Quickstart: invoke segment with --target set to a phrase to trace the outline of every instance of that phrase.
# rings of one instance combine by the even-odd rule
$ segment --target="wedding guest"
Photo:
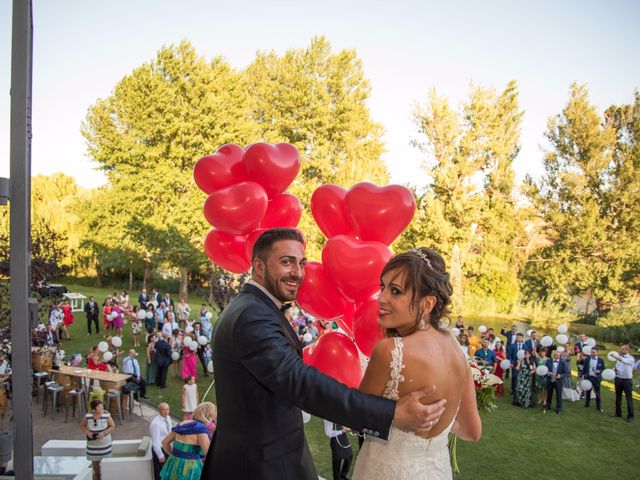
[[[460,330],[462,333],[465,329],[465,325],[464,324],[463,317],[460,315],[458,315],[454,326]]]
[[[72,312],[72,308],[68,299],[64,299],[62,309],[63,314],[63,318],[62,327],[67,340],[71,340],[68,328],[72,325],[74,321],[74,317]]]
[[[134,347],[140,347],[140,335],[142,328],[142,321],[138,317],[140,310],[138,306],[134,306],[132,312],[131,321],[131,325],[134,344]]]
[[[180,295],[180,300],[177,306],[176,311],[177,318],[179,326],[182,329],[186,328],[186,321],[189,317],[191,312],[191,308],[188,304],[184,295]]]
[[[197,353],[189,347],[185,347],[183,351],[182,376],[183,381],[190,376],[193,376],[197,380],[196,366],[197,364]]]
[[[138,301],[140,309],[146,310],[147,306],[148,301],[149,303],[150,298],[145,287],[144,287],[138,297]]]
[[[324,419],[324,428],[325,434],[330,440],[329,444],[331,450],[332,462],[333,480],[340,480],[349,479],[348,475],[353,458],[353,453],[352,448],[346,433],[349,429]]]
[[[189,375],[184,381],[182,392],[182,402],[183,420],[191,420],[193,417],[193,413],[196,407],[199,403],[199,395],[195,377]]]
[[[515,324],[511,325],[511,329],[508,331],[506,330],[507,324],[505,323],[501,329],[500,333],[506,337],[506,345],[505,347],[508,353],[510,346],[515,343],[517,339],[517,327]]]
[[[538,398],[537,405],[545,406],[547,395],[548,375],[535,375],[535,383],[536,389],[538,393]],[[537,359],[537,366],[546,366],[548,359],[548,350],[545,346],[540,349],[539,355]]]
[[[155,383],[158,387],[163,389],[166,388],[166,381],[168,369],[172,361],[171,357],[172,351],[171,347],[168,342],[169,335],[163,334],[162,335],[155,344],[155,349],[154,362],[157,368],[157,374]]]
[[[567,374],[563,377],[561,382],[563,395],[563,400],[568,400],[572,402],[580,400],[580,395],[574,387],[572,377],[571,347],[567,342],[562,348],[560,359],[565,362]],[[550,348],[554,348],[553,344]]]
[[[126,290],[123,289],[120,294],[119,299],[119,303],[129,303],[129,296]]]
[[[502,341],[498,340],[495,345],[494,349],[494,353],[496,357],[496,361],[494,375],[498,376],[501,380],[505,380],[504,379],[505,370],[501,367],[501,362],[506,359],[506,353],[503,346]],[[501,383],[495,386],[497,396],[500,396],[504,395],[504,385],[505,384]]]
[[[87,357],[87,368],[92,370],[96,370],[106,372],[111,372],[111,367],[105,362],[100,358],[98,347],[99,346],[95,345],[91,349],[91,353]]]
[[[149,427],[152,446],[152,454],[155,480],[160,480],[160,472],[168,454],[162,449],[162,440],[171,433],[172,425],[170,417],[170,408],[168,404],[164,402],[158,405],[158,414],[151,422]]]
[[[516,405],[517,404],[515,396],[517,383],[517,378],[518,374],[517,365],[520,359],[517,353],[524,350],[523,334],[519,331],[516,335],[516,341],[508,347],[507,352],[507,357],[510,361],[512,366],[511,369],[511,373],[512,379],[511,383],[512,395],[514,396],[512,404]]]
[[[113,307],[113,303],[111,297],[109,297],[105,300],[105,304],[103,308],[103,320],[104,332],[103,336],[105,339],[108,335],[112,327],[112,323],[110,319],[110,315]]]
[[[497,358],[493,351],[489,349],[489,343],[490,343],[488,338],[484,338],[481,342],[482,348],[475,352],[475,357],[481,360],[486,363],[487,367],[489,367],[492,373],[495,371]]]
[[[113,345],[112,337],[107,337],[108,350],[112,355],[111,359],[107,363],[113,368],[110,370],[117,372],[119,371],[118,358],[123,352],[118,349],[120,348]]]
[[[588,345],[586,344],[587,337],[585,333],[581,333],[579,336],[580,340],[575,344],[574,349],[574,353],[577,354],[578,352],[582,352],[583,347]]]
[[[98,306],[95,300],[94,296],[90,296],[89,301],[85,304],[84,309],[86,315],[88,331],[88,335],[91,335],[92,331],[91,324],[93,322],[95,326],[96,333],[99,334],[99,313]]]
[[[196,352],[199,360],[203,368],[205,377],[209,376],[207,368],[207,363],[204,357],[204,345],[200,344],[199,340],[201,336],[204,336],[202,331],[200,322],[195,322],[193,326],[194,330],[193,334],[194,334],[195,338],[198,343],[198,348]]]
[[[536,366],[535,361],[532,356],[531,351],[525,350],[524,358],[518,361],[517,370],[516,403],[523,408],[529,408],[532,404],[532,399],[533,377]]]
[[[599,412],[603,412],[601,405],[601,388],[602,372],[604,369],[604,361],[598,355],[598,348],[592,347],[590,356],[585,359],[585,373],[586,379],[590,381],[592,385],[592,389],[595,393],[596,399],[596,408]],[[585,408],[589,408],[591,397],[591,389],[585,391]]]
[[[209,402],[204,402],[196,407],[193,413],[193,420],[185,420],[172,429],[171,433],[162,441],[162,447],[170,455],[160,474],[161,480],[172,480],[176,479],[197,480],[201,478],[203,463],[201,459],[205,457],[210,443],[208,426],[213,420],[215,413],[215,406]]]
[[[154,309],[155,307],[156,309],[160,302],[161,298],[158,289],[154,288],[153,287],[151,295],[150,300],[154,305]]]
[[[61,330],[62,330],[62,326],[64,322],[64,314],[60,305],[55,302],[49,316],[49,324],[53,326],[57,333],[58,338],[62,339]]]
[[[146,342],[147,365],[146,372],[146,383],[147,385],[155,383],[157,375],[157,366],[154,361],[155,353],[155,345],[157,338],[155,333],[153,329],[149,329]]]
[[[566,367],[566,363],[560,360],[560,352],[553,350],[552,357],[547,362],[548,374],[549,380],[547,386],[547,398],[544,411],[548,410],[551,407],[554,391],[556,395],[556,413],[560,415],[562,408],[562,378],[567,374]]]
[[[537,338],[537,333],[535,330],[531,330],[530,338],[524,343],[524,348],[530,352],[535,358],[538,354],[541,347],[540,343]]]
[[[52,324],[49,324],[46,329],[46,332],[44,336],[44,345],[51,347],[56,346],[60,344],[60,339],[58,333],[57,327]]]
[[[632,384],[633,372],[635,361],[634,357],[629,354],[630,346],[627,344],[620,346],[620,352],[612,355],[616,361],[615,370],[616,374],[615,383],[615,392],[616,396],[615,411],[615,417],[622,417],[622,410],[621,406],[622,400],[622,394],[624,393],[627,404],[627,421],[630,422],[634,419],[634,410],[632,394]]]
[[[123,312],[118,302],[114,300],[111,312],[112,318],[111,326],[116,336],[118,336],[122,338],[123,334],[124,322],[124,317]]]
[[[86,414],[81,423],[81,429],[85,435],[87,440],[86,449],[86,458],[92,462],[93,472],[93,478],[99,480],[101,476],[100,462],[104,458],[112,456],[112,443],[111,434],[115,429],[115,424],[109,413],[105,411],[103,402],[99,399],[95,399],[90,402],[91,413]]]
[[[475,347],[474,351],[480,348],[481,348],[480,340],[479,339],[474,333],[474,327],[470,325],[467,329],[467,334],[470,345],[474,346]]]
[[[459,337],[458,341],[459,341],[461,347],[466,356],[469,357],[470,355],[470,346],[469,342],[468,337],[466,334],[462,333]]]
[[[147,398],[146,393],[146,385],[145,381],[141,377],[141,371],[139,363],[137,359],[137,354],[134,349],[130,349],[128,356],[123,359],[123,364],[122,373],[125,374],[131,375],[130,381],[136,384],[139,395],[143,398]]]

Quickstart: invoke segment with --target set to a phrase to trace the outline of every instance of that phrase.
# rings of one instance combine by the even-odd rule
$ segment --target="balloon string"
[[[204,402],[209,392],[215,383],[215,379],[213,379],[210,386],[209,387],[204,395],[202,399],[202,402]]]

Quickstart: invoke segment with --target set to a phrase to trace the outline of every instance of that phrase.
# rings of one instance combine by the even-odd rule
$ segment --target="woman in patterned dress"
[[[535,362],[532,360],[531,351],[525,349],[525,355],[523,359],[519,360],[517,366],[518,374],[516,390],[516,402],[523,408],[528,408],[532,406],[533,373],[536,367]]]
[[[175,479],[186,480],[200,480],[203,466],[203,460],[210,445],[209,432],[209,426],[215,419],[216,413],[215,406],[210,402],[204,402],[196,407],[193,413],[193,420],[184,421],[174,427],[171,432],[162,442],[162,448],[168,455],[160,474],[161,480],[171,480]]]
[[[535,383],[538,394],[538,399],[537,404],[542,406],[544,408],[546,402],[547,394],[547,389],[548,375],[540,376],[542,375],[536,375]],[[547,355],[548,351],[547,347],[542,347],[539,354],[537,361],[537,366],[545,366],[548,359]]]
[[[110,457],[112,453],[112,444],[111,433],[115,428],[115,424],[109,413],[104,410],[104,406],[102,401],[98,399],[94,399],[90,405],[92,412],[85,415],[81,423],[81,429],[87,438],[86,455],[87,459],[92,461],[93,471],[93,480],[100,480],[101,476],[100,467],[100,463],[103,458]]]

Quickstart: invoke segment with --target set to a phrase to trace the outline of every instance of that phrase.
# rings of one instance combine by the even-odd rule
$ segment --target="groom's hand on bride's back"
[[[420,436],[426,437],[433,426],[437,424],[445,409],[446,399],[435,401],[433,395],[436,389],[435,386],[431,386],[405,395],[397,402],[393,421],[393,425],[401,430],[414,432]]]

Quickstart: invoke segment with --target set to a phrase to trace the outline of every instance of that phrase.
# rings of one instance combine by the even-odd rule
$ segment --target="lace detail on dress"
[[[390,377],[386,385],[383,395],[386,398],[393,400],[399,400],[399,394],[398,390],[399,384],[405,380],[404,376],[401,373],[405,366],[403,363],[403,343],[401,337],[393,337],[395,345],[391,352],[392,358],[390,364]]]

